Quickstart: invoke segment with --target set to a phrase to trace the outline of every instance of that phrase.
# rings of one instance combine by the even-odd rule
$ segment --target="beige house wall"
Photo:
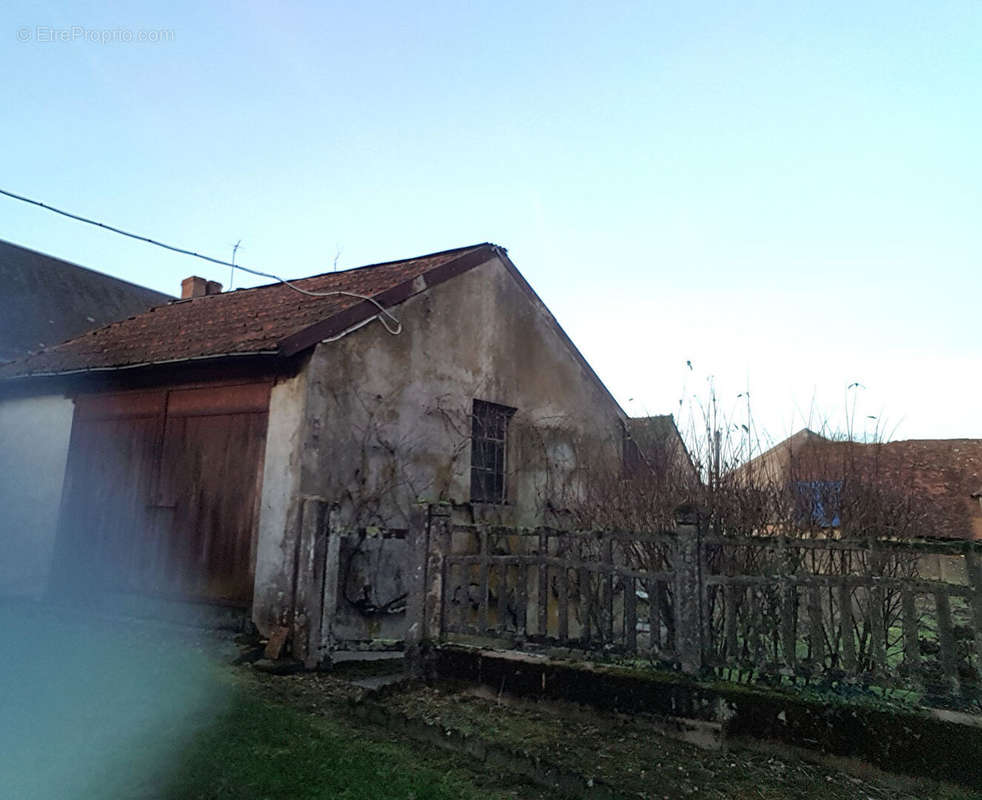
[[[292,565],[299,523],[296,505],[308,496],[340,505],[342,524],[406,528],[411,509],[418,502],[466,503],[470,500],[471,432],[472,402],[478,399],[514,408],[507,445],[507,504],[479,507],[478,512],[515,524],[532,525],[576,496],[582,467],[620,469],[624,413],[559,330],[549,311],[506,264],[496,258],[412,297],[391,311],[401,321],[402,333],[392,336],[376,320],[337,340],[318,344],[297,382],[298,395],[280,406],[274,389],[256,575],[254,621],[264,631],[287,615],[294,578],[283,565]],[[280,413],[290,419],[292,450],[272,443]],[[288,512],[272,495],[295,491]]]
[[[301,492],[341,503],[350,521],[403,527],[413,504],[422,501],[468,502],[470,495],[470,447],[472,402],[479,399],[517,409],[510,423],[507,457],[507,505],[499,510],[517,522],[533,523],[551,506],[559,506],[576,488],[576,468],[586,462],[620,464],[624,413],[562,337],[545,305],[533,298],[500,260],[494,259],[403,303],[396,311],[404,331],[393,337],[376,322],[338,341],[319,345],[309,365],[308,426]]]

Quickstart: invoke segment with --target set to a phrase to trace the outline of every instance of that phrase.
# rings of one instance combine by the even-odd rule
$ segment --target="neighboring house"
[[[625,464],[630,472],[636,472],[645,467],[655,474],[655,478],[670,479],[687,486],[699,482],[698,474],[672,414],[629,418],[627,422],[628,435],[625,441]]]
[[[837,529],[847,524],[867,507],[880,504],[880,519],[894,511],[893,518],[903,523],[898,535],[934,538],[982,539],[982,505],[975,499],[982,475],[982,439],[909,440],[880,443],[863,443],[831,440],[805,428],[738,469],[741,479],[752,485],[776,485],[789,487],[799,498],[803,512],[814,526],[821,529]]]
[[[144,311],[153,306],[169,302],[173,297],[4,241],[0,242],[0,362],[10,361],[54,345],[90,330]]]
[[[182,299],[97,330],[0,368],[0,502],[8,511],[0,522],[0,544],[7,554],[0,569],[0,590],[37,594],[91,582],[119,593],[188,599],[246,610],[264,635],[289,618],[296,589],[300,516],[305,497],[337,503],[343,524],[404,528],[413,505],[421,501],[461,502],[502,521],[528,525],[576,488],[572,477],[584,458],[620,469],[627,417],[500,246],[479,245],[297,280],[305,295],[281,283],[229,292],[201,278],[186,279]]]

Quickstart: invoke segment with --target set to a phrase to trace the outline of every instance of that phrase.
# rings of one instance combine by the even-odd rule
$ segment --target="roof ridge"
[[[982,438],[974,437],[940,437],[938,438],[916,438],[891,440],[883,444],[921,443],[958,442],[973,442],[982,443]]]
[[[287,282],[294,284],[326,276],[348,274],[361,270],[366,270],[456,253],[461,254],[484,247],[491,247],[498,248],[499,246],[489,242],[481,242],[476,244],[421,254],[410,257],[361,265],[340,270],[328,271],[295,278],[279,279],[272,282],[252,287],[244,287],[215,295],[207,296],[215,296],[259,290],[282,285]]]

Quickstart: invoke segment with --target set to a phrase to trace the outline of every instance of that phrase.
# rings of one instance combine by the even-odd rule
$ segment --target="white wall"
[[[45,592],[51,565],[74,408],[72,400],[59,395],[0,400],[0,595],[14,595],[38,598]]]
[[[547,309],[528,293],[500,260],[494,259],[402,303],[393,311],[403,324],[402,334],[393,337],[375,322],[335,342],[320,344],[308,367],[308,420],[318,420],[319,446],[304,463],[301,492],[341,503],[343,518],[349,510],[363,524],[405,527],[414,501],[468,501],[470,493],[470,446],[472,401],[476,398],[515,408],[508,435],[508,506],[495,508],[517,523],[534,524],[547,506],[564,503],[575,488],[575,469],[588,459],[593,466],[620,465],[623,411],[576,357],[558,331]]]
[[[306,399],[306,373],[302,372],[297,376],[274,385],[270,398],[259,522],[257,534],[253,609],[255,624],[264,634],[268,634],[272,627],[285,621],[277,618],[281,612],[289,608],[291,598],[284,595],[291,590],[299,506],[299,491],[301,447]]]

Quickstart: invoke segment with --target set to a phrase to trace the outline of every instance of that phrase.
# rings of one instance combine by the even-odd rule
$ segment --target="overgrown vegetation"
[[[720,675],[748,682],[816,687],[850,695],[896,689],[898,696],[965,708],[976,707],[980,672],[969,612],[960,598],[950,597],[951,631],[941,629],[936,596],[922,592],[913,598],[913,632],[901,585],[924,577],[925,559],[916,552],[875,552],[867,546],[815,548],[794,545],[809,540],[879,541],[908,539],[932,534],[930,508],[910,469],[885,459],[880,428],[855,436],[851,413],[845,432],[804,433],[785,446],[766,452],[746,392],[737,397],[739,409],[727,415],[711,383],[707,400],[691,402],[680,414],[681,437],[669,418],[629,421],[622,443],[578,441],[568,419],[533,419],[518,412],[512,422],[511,483],[525,485],[522,511],[566,530],[614,529],[645,532],[673,529],[680,505],[698,509],[702,531],[725,541],[703,549],[706,574],[758,579],[739,586],[712,584],[705,589],[705,660]],[[470,427],[466,398],[436,397],[424,412],[430,434],[448,454],[445,465],[422,464],[421,432],[404,433],[386,413],[386,398],[359,398],[364,425],[357,430],[350,482],[359,491],[345,500],[348,518],[356,524],[405,524],[413,500],[463,501]],[[598,633],[610,625],[600,611],[623,602],[627,583],[611,584],[586,570],[574,570],[559,582],[553,568],[550,590],[555,599],[562,583],[577,596],[590,595],[588,604],[570,604],[573,617],[588,607],[590,619],[574,620]],[[639,641],[647,641],[654,662],[672,658],[675,619],[672,581],[664,580],[651,587],[638,586],[637,611],[639,621],[656,604],[659,620],[655,629],[639,629]],[[673,547],[650,539],[615,557],[645,573],[673,573]],[[515,572],[499,586],[494,576],[489,589],[518,628]],[[600,543],[582,538],[565,544],[581,563],[605,559]],[[779,576],[814,576],[825,581],[817,591],[805,582],[791,586]],[[480,582],[470,573],[470,585],[454,591],[471,602]],[[957,656],[954,667],[943,658],[942,639]],[[754,546],[739,545],[741,537],[752,538]]]
[[[932,507],[911,466],[887,456],[880,428],[856,437],[851,420],[842,434],[805,432],[764,453],[746,395],[737,422],[726,416],[711,384],[708,401],[691,404],[682,437],[665,433],[665,418],[658,419],[661,436],[632,420],[625,445],[625,471],[586,457],[577,459],[576,475],[562,495],[562,528],[648,532],[674,529],[679,506],[697,509],[700,529],[719,543],[702,545],[704,575],[721,577],[704,588],[704,662],[717,678],[807,688],[829,697],[861,697],[882,702],[921,703],[975,710],[979,702],[979,654],[975,652],[970,599],[938,593],[918,580],[937,577],[945,558],[948,571],[965,568],[961,555],[927,557],[919,550],[876,546],[869,543],[933,536]],[[637,635],[651,647],[653,665],[671,664],[676,632],[673,583],[666,580],[641,588],[637,601],[639,619],[648,617],[647,606],[657,605],[658,626]],[[607,610],[625,602],[626,582],[611,583],[581,570],[567,579],[574,596],[589,595],[570,614],[588,608],[588,629],[604,632]],[[639,537],[629,552],[613,549],[615,563],[646,573],[673,574],[675,549],[651,538]],[[571,544],[579,562],[609,560],[611,544],[582,537]],[[601,654],[617,648],[617,638],[610,635]]]
[[[727,413],[712,381],[706,397],[680,401],[679,412],[672,420],[680,438],[646,429],[642,418],[627,427],[626,463],[634,462],[626,472],[588,458],[577,458],[579,477],[563,498],[577,526],[649,531],[673,527],[679,506],[698,507],[712,531],[728,535],[780,535],[802,537],[906,538],[931,535],[929,509],[923,489],[916,485],[910,465],[890,464],[882,457],[886,434],[879,426],[858,435],[850,412],[845,430],[832,430],[826,422],[813,425],[817,430],[772,447],[769,438],[756,427],[748,391],[736,394],[737,407]]]
[[[475,696],[468,686],[446,685],[407,688],[375,701],[394,719],[410,719],[426,725],[443,740],[479,739],[614,789],[615,797],[648,799],[741,800],[745,798],[780,800],[791,797],[801,800],[871,798],[875,800],[913,800],[928,797],[950,800],[976,800],[980,795],[972,790],[925,780],[887,775],[861,763],[828,760],[807,762],[789,750],[755,751],[735,747],[728,752],[708,751],[663,735],[655,717],[615,714],[562,702],[534,702],[493,695]],[[285,678],[256,676],[259,686],[253,697],[269,702],[288,704],[302,712],[297,721],[309,714],[341,720],[349,739],[365,740],[380,739],[410,750],[387,736],[386,729],[344,717],[351,709],[349,701],[324,699],[336,694],[337,681],[328,675],[298,675]],[[523,796],[564,797],[561,792],[516,783],[500,765],[455,755],[441,756],[436,749],[425,747],[412,750],[417,763],[428,768],[436,757],[445,769],[458,770],[469,762],[474,771],[464,773],[490,797]]]

